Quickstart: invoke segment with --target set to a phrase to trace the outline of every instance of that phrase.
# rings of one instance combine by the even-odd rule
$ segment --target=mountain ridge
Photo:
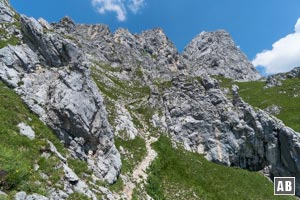
[[[146,40],[150,45],[147,47],[140,47],[135,40],[139,42],[145,37],[155,37],[151,39],[154,40],[158,38],[165,38],[164,41],[157,41],[159,46],[165,45],[169,48],[164,50],[175,57],[168,60],[163,63],[158,63],[166,65],[179,73],[188,74],[192,76],[197,76],[205,74],[205,73],[213,75],[222,75],[228,78],[244,80],[257,80],[261,77],[247,58],[236,46],[230,36],[229,33],[224,30],[220,30],[213,32],[203,32],[198,35],[187,45],[182,53],[179,53],[172,41],[170,41],[161,28],[150,29],[137,34],[131,34],[127,29],[119,28],[113,34],[106,25],[100,24],[99,27],[105,27],[106,31],[115,39],[118,39],[115,37],[121,37],[123,43],[128,42],[130,46],[132,43],[136,43],[135,47],[149,53],[151,56],[156,57],[158,53],[153,50],[151,46],[151,41]],[[69,17],[61,19],[60,23],[52,23],[59,28],[60,24],[66,25],[68,21],[75,31],[76,24]],[[204,44],[211,46],[208,41],[215,43],[214,50]],[[207,56],[204,54],[200,54],[205,50],[213,53]],[[93,25],[86,25],[80,24],[79,26],[83,26],[90,27],[90,32]],[[196,52],[195,55],[202,56],[199,58],[195,57],[191,52]],[[230,55],[236,55],[235,57],[229,56]],[[161,57],[165,57],[169,55],[164,55]],[[97,35],[96,31],[93,36]],[[227,47],[226,51],[223,50]]]

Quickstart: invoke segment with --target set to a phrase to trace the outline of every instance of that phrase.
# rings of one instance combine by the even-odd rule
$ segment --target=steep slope
[[[85,162],[79,160],[72,157],[51,129],[39,120],[38,116],[32,113],[17,94],[10,88],[8,88],[1,80],[0,85],[1,96],[0,94],[0,120],[0,140],[1,138],[0,147],[1,154],[0,159],[0,189],[6,196],[2,196],[0,191],[0,199],[18,199],[22,199],[21,196],[28,199],[46,199],[45,195],[51,199],[65,199],[68,197],[76,196],[82,199],[96,199],[96,195],[92,192],[87,184],[88,177],[91,178],[91,172],[88,168]]]
[[[49,32],[44,33],[42,26],[34,19],[21,16],[21,23],[22,39],[25,43],[20,46],[9,46],[1,49],[1,59],[3,74],[1,78],[13,86],[23,98],[30,108],[39,115],[42,120],[55,130],[61,140],[74,151],[73,155],[83,160],[87,160],[99,178],[103,178],[112,183],[116,178],[120,166],[119,155],[114,146],[113,141],[113,135],[108,124],[102,98],[93,82],[89,78],[89,70],[86,66],[84,59],[76,46],[57,35]]]
[[[107,119],[107,114],[103,104],[103,100],[95,84],[90,78],[90,72],[84,57],[76,45],[56,34],[42,27],[40,23],[33,18],[29,18],[24,15],[20,16],[11,9],[7,1],[1,0],[1,11],[14,18],[5,17],[6,20],[1,23],[2,42],[6,45],[0,49],[0,78],[17,91],[17,92],[32,111],[39,115],[41,120],[54,130],[59,139],[64,143],[73,158],[77,158],[88,163],[89,167],[93,172],[94,180],[102,180],[111,183],[115,182],[119,173],[121,166],[121,162],[119,153],[115,147],[113,137],[113,133]],[[65,198],[72,194],[74,190],[96,199],[95,194],[89,190],[88,186],[78,178],[74,172],[70,171],[67,165],[62,165],[66,175],[59,178],[68,180],[71,186],[66,186],[63,195],[67,194]],[[12,37],[16,38],[18,42],[11,42]],[[61,157],[62,162],[68,161]],[[52,188],[44,188],[49,190]]]
[[[236,80],[256,80],[261,77],[252,64],[248,60],[247,58],[235,44],[231,38],[228,32],[223,30],[219,30],[214,32],[202,32],[191,41],[186,47],[183,53],[184,60],[186,64],[191,67],[189,73],[193,76],[197,76],[205,74],[214,75],[219,75]]]
[[[264,169],[269,176],[272,170],[272,176],[280,170],[288,173],[289,164],[283,166],[278,156],[273,157],[273,152],[280,154],[281,150],[275,137],[278,137],[278,132],[273,133],[268,130],[285,128],[280,122],[272,119],[265,113],[258,114],[248,105],[241,102],[234,105],[227,98],[218,87],[218,83],[212,79],[206,78],[197,78],[184,77],[170,81],[162,82],[156,85],[152,85],[152,91],[150,97],[146,96],[150,103],[156,102],[156,109],[151,108],[151,103],[147,105],[150,106],[145,112],[138,112],[134,109],[140,104],[135,104],[130,111],[128,116],[125,120],[130,126],[137,129],[137,134],[142,136],[146,130],[151,134],[156,135],[164,130],[170,132],[173,140],[183,144],[186,149],[200,153],[205,153],[207,158],[216,162],[231,166],[238,166],[256,171]],[[129,91],[126,89],[119,89],[121,81],[106,85],[102,83],[100,78],[96,76],[96,82],[99,82],[100,89],[106,97],[106,102],[112,103],[126,103],[126,98],[124,99],[123,93]],[[124,126],[125,130],[118,133],[121,138],[129,138],[134,136],[134,132]],[[106,69],[113,70],[107,66],[99,66],[94,69],[96,74]],[[119,111],[117,107],[117,110],[113,109],[109,112],[117,118]],[[110,89],[123,95],[116,96],[107,93]],[[260,133],[258,129],[259,124],[270,124],[270,127],[261,127]],[[143,190],[139,188],[139,193],[134,193],[134,196],[138,196]],[[134,97],[139,97],[142,92],[136,93]],[[288,155],[284,155],[284,159],[288,158],[292,158]],[[109,76],[111,81],[117,79]],[[126,107],[130,109],[131,103],[129,103]],[[291,144],[290,147],[298,146],[296,144]],[[183,190],[182,196],[187,191]],[[139,116],[134,119],[131,116]],[[274,122],[276,127],[272,127]],[[280,141],[285,141],[284,137]],[[105,82],[108,80],[101,79]],[[239,109],[239,113],[235,112]],[[272,168],[270,164],[274,164]]]
[[[174,86],[165,92],[164,98],[164,102],[166,110],[168,128],[171,134],[173,139],[182,143],[186,149],[203,154],[209,160],[231,166],[237,166],[256,171],[261,170],[265,170],[270,177],[277,176],[294,176],[299,177],[299,171],[297,170],[299,153],[299,134],[287,127],[280,121],[261,110],[255,110],[238,96],[238,88],[233,86],[233,93],[232,100],[228,99],[219,88],[218,83],[213,79],[207,78],[203,78],[201,84],[197,81],[188,83],[184,80],[175,80]]]

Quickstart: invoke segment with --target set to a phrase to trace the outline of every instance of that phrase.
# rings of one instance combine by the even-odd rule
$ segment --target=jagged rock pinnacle
[[[190,74],[194,76],[198,76],[203,74],[216,75],[220,75],[237,80],[255,80],[261,77],[252,64],[248,60],[247,58],[235,44],[231,37],[229,33],[224,30],[220,30],[213,32],[202,32],[189,43],[186,47],[183,54],[184,59],[187,66],[190,66]]]

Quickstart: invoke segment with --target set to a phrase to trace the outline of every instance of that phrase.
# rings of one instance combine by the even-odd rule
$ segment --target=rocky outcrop
[[[119,29],[113,34],[106,25],[90,25],[76,24],[74,29],[67,28],[75,23],[64,19],[59,23],[53,25],[57,33],[62,33],[67,34],[74,38],[82,47],[82,49],[88,56],[91,60],[96,61],[113,66],[115,68],[121,68],[121,74],[119,74],[119,78],[125,80],[136,79],[136,73],[142,69],[144,74],[142,78],[148,84],[157,79],[170,80],[173,75],[176,74],[184,73],[184,65],[180,55],[172,42],[167,37],[161,28],[146,31],[139,34],[133,34],[125,29]],[[69,25],[65,26],[65,21],[69,21]]]
[[[50,126],[69,149],[72,155],[86,161],[97,177],[111,183],[115,181],[119,173],[121,165],[120,156],[114,144],[113,137],[113,133],[107,119],[107,114],[103,104],[103,100],[96,86],[90,77],[88,63],[83,55],[75,44],[54,33],[43,28],[39,22],[34,19],[21,15],[21,28],[23,44],[18,46],[10,46],[0,49],[1,61],[1,66],[0,71],[1,79],[11,85],[21,95],[23,99],[33,111],[39,115],[42,120]]]
[[[139,131],[137,129],[132,121],[133,121],[132,117],[129,112],[124,106],[118,104],[115,106],[117,106],[116,110],[117,114],[115,122],[116,126],[115,127],[115,133],[121,137],[125,134],[126,138],[134,139],[138,134]]]
[[[26,192],[22,192],[24,191],[16,193],[15,198],[15,200],[48,200],[50,199],[46,197],[38,194],[27,195]]]
[[[106,25],[88,25],[76,24],[69,18],[63,18],[60,23],[53,24],[56,32],[66,34],[74,38],[80,45],[85,53],[89,54],[89,58],[116,67],[120,67],[122,71],[121,79],[135,79],[136,71],[142,68],[145,75],[143,79],[148,84],[155,80],[171,80],[173,76],[184,75],[190,74],[192,76],[201,76],[205,74],[212,75],[220,75],[237,80],[254,80],[262,78],[247,58],[235,44],[228,33],[223,30],[212,32],[202,32],[187,45],[181,56],[172,42],[167,38],[162,29],[158,28],[142,32],[141,34],[133,34],[125,29],[118,29],[115,33],[111,33],[109,29]]]
[[[238,96],[238,87],[234,85],[232,100],[229,100],[218,86],[214,84],[215,81],[208,77],[204,77],[201,84],[196,80],[189,82],[184,79],[173,79],[173,87],[166,91],[163,100],[166,110],[168,127],[173,139],[183,144],[186,149],[203,154],[209,160],[229,166],[235,166],[256,171],[267,169],[269,177],[278,176],[295,176],[300,178],[299,161],[300,134],[287,127],[279,120],[273,117],[261,110],[256,111]],[[296,182],[299,187],[300,183]],[[300,191],[297,191],[298,196]]]
[[[63,69],[55,69],[47,70],[41,69],[33,73],[27,75],[22,79],[24,83],[18,90],[27,104],[49,125],[55,130],[59,137],[72,151],[74,156],[87,161],[99,178],[103,178],[111,183],[115,180],[120,168],[120,156],[113,143],[113,134],[107,121],[105,109],[103,105],[103,100],[94,84],[87,75],[73,69],[61,68]]]
[[[282,81],[288,79],[296,78],[300,78],[300,67],[297,67],[286,73],[280,73],[268,76],[266,82],[266,87],[268,87],[281,86],[282,84],[281,80]]]
[[[20,130],[20,134],[25,136],[32,140],[35,138],[35,133],[30,126],[29,126],[24,123],[20,123],[19,122],[18,127]]]
[[[223,30],[219,30],[214,32],[202,32],[189,43],[186,47],[183,53],[184,60],[187,66],[189,66],[189,73],[193,76],[199,76],[204,74],[215,75],[219,75],[236,80],[255,80],[261,77],[254,67],[247,58],[235,44],[231,38],[228,32]]]
[[[40,23],[33,18],[29,18],[25,16],[21,16],[22,31],[24,38],[25,42],[34,50],[39,53],[39,58],[42,64],[53,67],[65,66],[69,64],[77,64],[83,62],[82,57],[75,46],[75,45],[65,40],[60,36],[56,34],[49,32],[46,34],[43,33],[44,29]]]
[[[7,0],[1,0],[0,3],[0,23],[11,23],[15,21],[15,13],[11,7],[10,6]]]
[[[156,66],[154,69],[147,69],[152,72],[157,73],[156,77],[166,80],[170,79],[173,75],[177,75],[184,72],[185,67],[181,58],[175,46],[167,37],[164,33],[162,29],[155,29],[146,31],[141,34],[140,37],[142,41],[141,43],[142,47],[142,51],[149,53]],[[148,63],[144,63],[144,67],[146,67]]]

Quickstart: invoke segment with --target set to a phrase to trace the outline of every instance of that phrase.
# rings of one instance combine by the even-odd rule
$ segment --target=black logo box
[[[274,177],[274,195],[295,195],[295,177]]]

